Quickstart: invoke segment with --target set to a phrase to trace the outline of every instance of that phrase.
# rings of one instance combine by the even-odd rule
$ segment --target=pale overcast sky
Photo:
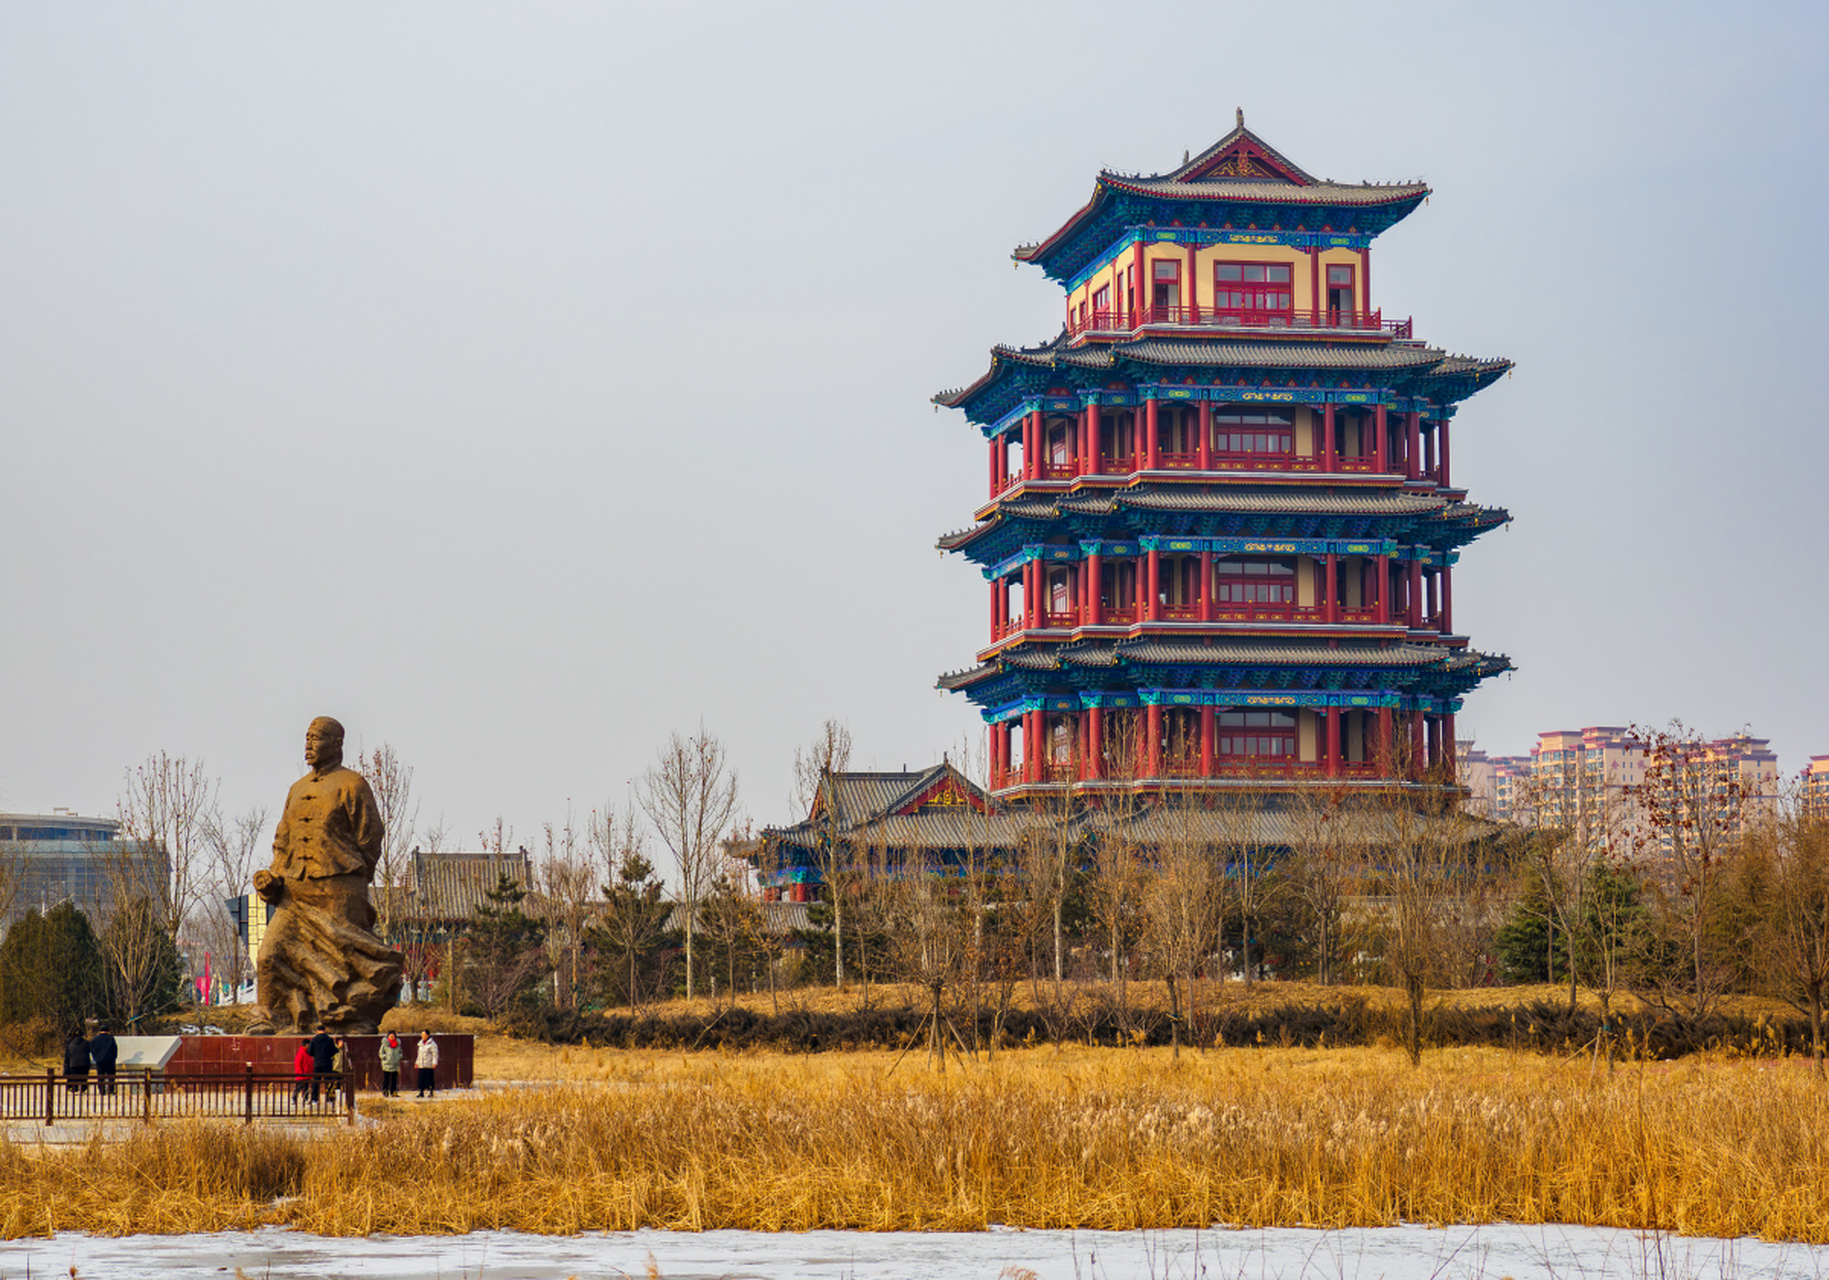
[[[1455,479],[1516,518],[1466,551],[1455,584],[1457,626],[1520,668],[1471,696],[1459,723],[1492,752],[1521,752],[1541,729],[1670,720],[1770,736],[1787,773],[1827,751],[1823,497],[1829,449],[1808,389],[1823,346],[1829,20],[1816,4],[1036,4],[59,4],[0,6],[0,694],[0,809],[111,812],[124,768],[161,749],[205,759],[231,808],[282,802],[313,714],[336,714],[364,746],[390,742],[415,769],[422,813],[467,846],[499,813],[530,843],[540,823],[617,801],[669,732],[703,723],[729,743],[754,818],[786,820],[791,751],[828,716],[849,721],[865,766],[923,765],[981,729],[965,701],[932,688],[986,638],[983,579],[933,539],[967,523],[984,487],[981,437],[927,397],[980,375],[992,342],[1038,342],[1059,328],[1060,291],[1007,253],[1052,231],[1085,200],[1100,166],[1159,172],[1228,131],[1235,113],[1299,165],[1335,180],[1426,178],[1437,194],[1374,246],[1373,301],[1446,349],[1518,362],[1456,418]]]

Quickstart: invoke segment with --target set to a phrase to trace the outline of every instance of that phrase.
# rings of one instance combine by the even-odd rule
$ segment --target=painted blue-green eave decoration
[[[1028,259],[1064,287],[1083,269],[1108,255],[1115,244],[1136,228],[1194,234],[1270,234],[1350,237],[1359,241],[1358,248],[1414,211],[1428,195],[1427,191],[1379,204],[1278,203],[1271,201],[1195,201],[1112,189],[1101,183],[1094,212],[1079,227],[1045,252]]]
[[[1267,551],[1263,554],[1326,554],[1331,543],[1336,555],[1393,554],[1397,552],[1342,550],[1345,545],[1374,543],[1433,548],[1437,554],[1450,554],[1506,520],[1506,511],[1491,508],[1484,519],[1451,524],[1435,519],[1432,513],[1394,514],[1287,512],[1136,511],[1120,508],[1109,514],[1064,514],[1050,519],[1009,515],[956,552],[989,577],[1000,567],[1013,568],[1023,557],[1072,561],[1083,557],[1092,542],[1127,543],[1150,537],[1168,542],[1201,541],[1218,554],[1251,554],[1243,543],[1298,543],[1307,548],[1291,552]],[[1104,554],[1117,556],[1137,553],[1114,550]]]
[[[1343,387],[1343,372],[1268,366],[1239,366],[1230,373],[1223,367],[1145,363],[1129,359],[1119,350],[1111,368],[1089,369],[1063,363],[1040,365],[994,355],[990,376],[957,406],[987,436],[1009,429],[1020,413],[1041,407],[1053,412],[1078,412],[1087,402],[1119,406],[1140,403],[1146,388],[1160,388],[1160,398],[1231,403],[1374,405],[1382,403],[1395,412],[1399,403],[1424,402],[1432,408],[1456,405],[1492,383],[1510,367],[1507,362],[1482,370],[1438,373],[1432,364],[1409,370],[1351,370],[1352,381]],[[1231,341],[1229,335],[1201,333],[1191,341]],[[1306,336],[1281,340],[1308,341]],[[1236,380],[1248,376],[1249,386]]]

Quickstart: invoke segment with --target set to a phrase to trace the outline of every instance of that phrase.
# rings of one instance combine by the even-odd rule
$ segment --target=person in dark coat
[[[89,1041],[88,1050],[97,1078],[97,1093],[104,1095],[113,1095],[115,1091],[116,1068],[118,1059],[118,1045],[107,1024],[102,1023],[94,1038]]]
[[[90,1045],[79,1027],[72,1030],[64,1051],[64,1069],[68,1091],[73,1094],[86,1093],[90,1069]]]
[[[320,1100],[320,1092],[323,1086],[334,1080],[337,1043],[328,1033],[327,1025],[320,1022],[316,1033],[305,1046],[312,1060],[313,1078],[311,1092],[311,1102],[316,1105]],[[334,1084],[331,1084],[332,1092],[334,1097]]]

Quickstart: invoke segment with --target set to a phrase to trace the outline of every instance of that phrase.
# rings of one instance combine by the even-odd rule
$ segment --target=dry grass
[[[64,1153],[0,1145],[0,1234],[207,1230],[276,1222],[329,1234],[460,1232],[493,1226],[552,1233],[601,1228],[972,1229],[995,1223],[1039,1227],[1140,1228],[1213,1224],[1337,1226],[1419,1222],[1553,1221],[1829,1243],[1829,1113],[1803,1061],[1688,1060],[1592,1074],[1587,1063],[1482,1048],[1434,1053],[1420,1071],[1382,1050],[1217,1050],[1172,1060],[1165,1051],[1027,1050],[933,1074],[914,1054],[891,1075],[889,1054],[724,1056],[571,1050],[557,1058],[576,1083],[408,1108],[369,1128],[311,1139],[206,1125],[155,1128],[118,1145]]]

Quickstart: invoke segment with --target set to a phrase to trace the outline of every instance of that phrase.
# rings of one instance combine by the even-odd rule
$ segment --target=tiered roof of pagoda
[[[1014,258],[1038,264],[1048,276],[1064,283],[1093,260],[1129,227],[1141,222],[1208,232],[1249,232],[1282,236],[1294,244],[1301,237],[1357,246],[1410,214],[1431,192],[1422,181],[1346,184],[1315,178],[1245,127],[1241,111],[1235,130],[1167,174],[1141,175],[1103,169],[1097,176],[1093,196],[1061,228],[1039,243],[1017,247]]]
[[[995,564],[1046,532],[1065,531],[1077,537],[1114,536],[1106,529],[1110,518],[1132,512],[1148,517],[1164,534],[1211,537],[1250,532],[1272,536],[1354,538],[1376,537],[1423,541],[1444,549],[1462,547],[1481,534],[1510,520],[1508,511],[1460,501],[1459,491],[1351,490],[1344,492],[1277,490],[1252,486],[1199,488],[1184,483],[1157,486],[1135,484],[1122,488],[1057,493],[1022,492],[995,502],[986,517],[974,526],[941,536],[936,545],[943,551],[958,551],[980,565]]]
[[[1144,336],[1097,344],[1075,344],[1064,329],[1054,340],[1033,347],[993,346],[990,369],[971,385],[933,396],[935,404],[965,410],[969,419],[989,428],[1026,399],[1056,387],[1066,391],[1105,390],[1115,377],[1122,382],[1158,383],[1167,371],[1235,369],[1281,373],[1274,385],[1321,393],[1342,386],[1362,386],[1371,380],[1400,394],[1425,397],[1438,403],[1455,403],[1491,384],[1512,368],[1511,360],[1454,355],[1421,342],[1396,339],[1387,334],[1352,335],[1325,342],[1285,328],[1221,339]],[[1230,385],[1246,391],[1274,384],[1262,377],[1223,383],[1185,379],[1184,384],[1223,393]],[[1338,377],[1346,372],[1367,375],[1365,381],[1344,384]]]

